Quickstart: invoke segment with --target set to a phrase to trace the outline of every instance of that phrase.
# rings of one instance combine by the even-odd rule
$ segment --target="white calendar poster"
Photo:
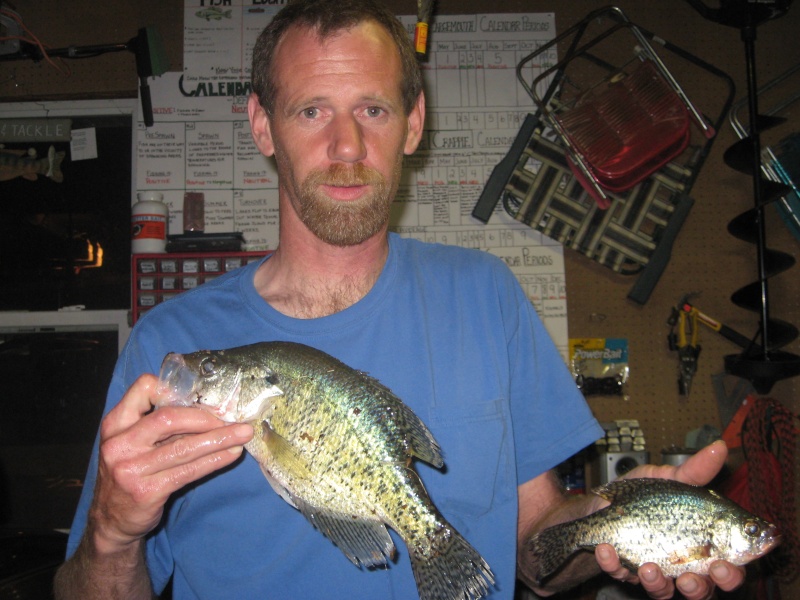
[[[566,292],[562,246],[497,211],[487,226],[470,216],[493,166],[506,154],[533,102],[517,82],[516,63],[556,35],[553,13],[439,15],[430,26],[427,60],[423,62],[427,111],[425,130],[420,150],[406,159],[390,228],[406,237],[482,249],[501,257],[515,273],[565,357],[567,351]],[[231,1],[186,0],[184,19],[184,72],[165,74],[150,83],[155,123],[150,129],[140,123],[138,135],[137,189],[162,192],[170,208],[171,233],[180,233],[184,191],[204,192],[207,232],[243,232],[249,251],[275,248],[278,232],[277,174],[273,161],[262,156],[251,140],[245,107],[250,90],[250,52],[257,36],[281,4]],[[404,16],[400,18],[412,36],[416,17]]]

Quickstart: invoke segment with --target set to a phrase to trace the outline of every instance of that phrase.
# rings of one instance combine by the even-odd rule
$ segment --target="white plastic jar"
[[[132,233],[131,248],[132,254],[153,253],[164,253],[166,249],[168,226],[169,222],[168,207],[163,201],[163,194],[156,192],[141,192],[136,195],[138,200],[132,207],[131,235]]]

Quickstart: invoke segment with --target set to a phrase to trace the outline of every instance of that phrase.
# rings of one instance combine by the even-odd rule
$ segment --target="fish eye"
[[[266,382],[272,385],[277,385],[279,380],[277,373],[274,372],[270,370],[268,370],[265,379]]]
[[[216,366],[214,357],[206,357],[201,361],[200,366],[201,371],[204,376],[210,376],[214,375],[216,371]]]
[[[756,536],[760,533],[761,529],[760,525],[756,522],[750,521],[746,523],[745,522],[744,531],[748,536]]]

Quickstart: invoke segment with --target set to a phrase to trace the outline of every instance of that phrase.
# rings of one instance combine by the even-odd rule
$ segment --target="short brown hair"
[[[422,90],[422,75],[408,32],[394,14],[378,1],[372,0],[291,0],[276,15],[268,26],[261,32],[253,49],[252,74],[252,87],[262,106],[270,115],[274,111],[277,92],[274,71],[274,55],[279,42],[292,25],[316,30],[322,40],[342,30],[351,28],[365,21],[374,21],[383,26],[394,40],[400,55],[402,67],[401,93],[405,112],[410,114]]]

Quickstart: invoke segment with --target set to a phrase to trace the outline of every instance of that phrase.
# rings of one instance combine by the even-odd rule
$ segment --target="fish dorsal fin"
[[[618,501],[623,499],[641,488],[641,483],[630,483],[638,481],[633,479],[621,480],[612,481],[606,484],[593,489],[592,493],[610,502]]]
[[[596,488],[592,489],[592,493],[610,502],[620,501],[624,501],[632,497],[640,495],[645,491],[652,492],[677,492],[685,490],[687,484],[682,484],[668,479],[650,478],[633,478],[612,481]]]
[[[422,421],[411,409],[404,404],[401,404],[401,413],[407,427],[407,440],[409,453],[419,459],[440,469],[444,464],[440,447],[430,431]]]
[[[431,432],[418,416],[387,387],[378,380],[363,371],[357,371],[358,375],[362,378],[362,383],[370,389],[371,401],[358,407],[368,412],[374,423],[394,423],[396,427],[395,431],[403,432],[403,441],[407,455],[415,457],[440,469],[444,464],[440,447]]]

